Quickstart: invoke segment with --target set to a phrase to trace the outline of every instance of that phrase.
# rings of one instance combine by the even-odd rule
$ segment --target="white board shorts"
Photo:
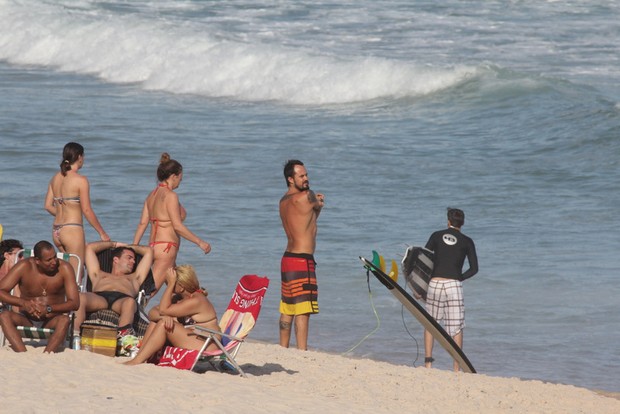
[[[464,321],[465,313],[464,309],[463,290],[462,282],[457,280],[438,280],[434,277],[429,284],[426,302],[426,308],[429,314],[438,322],[442,322],[448,334],[453,337],[459,333],[465,326]]]

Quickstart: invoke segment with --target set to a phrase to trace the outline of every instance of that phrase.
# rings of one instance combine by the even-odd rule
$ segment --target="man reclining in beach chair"
[[[143,338],[150,321],[146,311],[146,307],[155,290],[155,283],[151,268],[147,277],[140,287],[137,299],[138,305],[138,309],[134,317],[133,326],[136,334],[139,338]],[[92,312],[87,312],[86,318],[82,326],[87,325],[111,328],[116,329],[119,325],[119,314],[110,309],[102,309]],[[98,252],[97,253],[101,271],[109,273],[112,271],[114,249],[105,249]],[[134,272],[144,256],[136,253],[136,259],[132,273]],[[84,291],[88,292],[92,291],[92,284],[89,278],[87,278]]]
[[[74,270],[70,263],[64,260],[59,260],[54,246],[46,241],[39,241],[34,248],[34,256],[19,261],[0,282],[0,300],[6,306],[0,308],[0,325],[13,350],[17,352],[25,352],[26,348],[18,328],[23,326],[22,331],[26,331],[37,325],[49,334],[48,341],[44,351],[48,353],[55,352],[63,345],[69,331],[71,323],[71,316],[67,314],[79,308],[79,290]],[[20,296],[14,296],[11,292],[18,285],[20,289]],[[6,305],[19,307],[19,312],[8,309]]]
[[[104,309],[108,309],[120,314],[117,331],[117,336],[124,348],[131,348],[137,346],[138,340],[133,324],[138,307],[137,298],[140,287],[149,274],[153,259],[152,249],[148,246],[132,245],[111,241],[107,242],[103,241],[87,244],[85,252],[85,263],[92,286],[92,292],[80,293],[80,306],[77,313],[75,328],[79,330],[86,317],[86,313],[93,312]],[[112,266],[110,272],[102,271],[97,253],[112,248]],[[142,261],[134,268],[137,255],[142,255]]]

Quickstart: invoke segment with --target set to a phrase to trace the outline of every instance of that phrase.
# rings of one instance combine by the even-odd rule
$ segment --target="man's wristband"
[[[49,304],[46,308],[46,312],[49,314],[52,313],[52,308]]]

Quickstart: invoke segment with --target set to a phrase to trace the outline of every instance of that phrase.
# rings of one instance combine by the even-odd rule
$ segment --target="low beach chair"
[[[206,362],[218,370],[224,370],[229,363],[242,376],[247,377],[235,359],[241,346],[256,323],[269,282],[269,278],[252,275],[245,275],[240,279],[227,308],[220,320],[221,333],[198,326],[194,327],[195,334],[205,339],[205,343],[199,352],[191,370],[195,369],[199,362]],[[211,343],[215,343],[218,349],[211,351],[205,351]],[[216,337],[221,334],[221,341]]]
[[[53,334],[54,330],[47,328],[41,328],[25,326],[16,326],[17,330],[21,333],[22,338],[33,341],[45,341]],[[83,269],[80,257],[74,254],[58,252],[57,257],[70,263],[70,259],[76,260],[78,264],[78,270],[76,273],[76,280],[80,293],[84,288],[82,278]],[[69,345],[73,343],[73,326],[75,319],[75,314],[73,311],[69,313],[70,319],[70,326],[68,330],[66,340],[68,341]],[[21,258],[27,258],[32,257],[34,253],[32,249],[24,249],[19,251],[15,258],[16,263]],[[4,334],[0,328],[0,342],[4,347],[6,340]]]
[[[195,351],[172,347],[166,347],[163,356],[158,365],[165,366],[172,366],[197,372],[205,372],[205,364],[219,371],[233,371],[246,378],[245,373],[235,359],[242,344],[256,323],[269,282],[268,278],[255,275],[245,275],[239,281],[228,306],[221,318],[219,323],[221,332],[217,332],[200,326],[187,326],[193,327],[196,335],[204,339],[205,343],[199,351]],[[218,350],[206,350],[208,346],[213,343],[217,345]],[[221,340],[217,338],[221,335]]]
[[[138,303],[138,309],[134,318],[134,322],[133,326],[137,336],[142,337],[145,332],[149,322],[145,309],[151,294],[155,289],[155,283],[151,271],[141,286],[136,300]],[[108,309],[93,312],[87,315],[83,325],[100,326],[118,328],[119,314]],[[96,253],[102,270],[106,272],[111,272],[112,268],[112,249],[107,249]],[[92,291],[90,279],[86,278],[84,291]],[[142,258],[142,255],[137,255],[134,270]]]

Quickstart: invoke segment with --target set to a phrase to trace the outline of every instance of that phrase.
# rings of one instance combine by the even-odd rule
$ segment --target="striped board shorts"
[[[462,282],[457,280],[439,280],[432,278],[429,284],[426,302],[426,308],[428,312],[435,320],[439,322],[443,321],[443,324],[448,334],[453,337],[461,331],[465,327],[464,320],[465,315],[464,308],[463,291]]]
[[[312,314],[319,313],[318,300],[318,290],[317,281],[315,273],[316,262],[311,254],[305,254],[285,252],[282,258],[281,265],[281,292],[280,313],[288,315],[293,315]]]

